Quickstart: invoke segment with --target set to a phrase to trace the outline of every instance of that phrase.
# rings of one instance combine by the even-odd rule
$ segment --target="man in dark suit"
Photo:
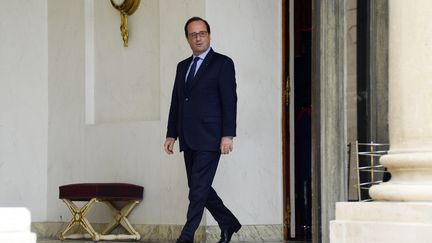
[[[180,236],[177,240],[178,243],[193,242],[195,232],[199,225],[204,209],[206,207],[218,223],[221,230],[221,236],[220,243],[226,243],[230,241],[233,234],[241,228],[239,221],[223,203],[211,185],[214,178],[221,154],[229,154],[233,148],[233,139],[236,135],[236,112],[237,102],[235,73],[233,61],[227,56],[214,52],[210,46],[211,37],[209,24],[205,20],[195,16],[185,23],[185,35],[194,55],[178,63],[172,96],[168,122],[166,139],[164,146],[166,153],[172,154],[175,141],[179,137],[180,151],[184,151],[184,157],[189,189],[189,205],[187,213],[187,219]]]

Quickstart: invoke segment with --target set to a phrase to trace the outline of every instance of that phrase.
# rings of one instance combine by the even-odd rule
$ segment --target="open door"
[[[284,134],[283,138],[284,150],[284,240],[311,240],[312,236],[312,210],[311,167],[311,125],[312,121],[311,100],[311,37],[312,15],[312,0],[286,0],[283,4],[283,30],[284,46],[283,50],[284,62],[284,89],[283,114]]]

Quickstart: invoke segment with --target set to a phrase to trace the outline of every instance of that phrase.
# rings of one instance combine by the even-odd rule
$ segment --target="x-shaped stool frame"
[[[108,234],[114,229],[118,226],[121,225],[124,229],[128,231],[130,235],[135,235],[135,239],[138,240],[140,239],[140,235],[132,226],[127,218],[127,217],[134,208],[139,202],[140,201],[132,200],[134,201],[129,201],[125,206],[120,209],[119,209],[110,201],[103,201],[111,210],[113,214],[114,218],[110,224],[106,226],[102,233],[104,235]]]
[[[60,240],[70,239],[89,238],[95,241],[104,240],[115,240],[120,239],[139,240],[141,237],[139,233],[134,229],[127,218],[127,217],[134,208],[140,201],[136,200],[131,200],[127,202],[127,204],[120,209],[114,205],[111,201],[105,200],[100,200],[96,198],[91,198],[81,209],[69,199],[62,199],[69,209],[73,216],[73,217],[66,227],[61,231],[59,236]],[[95,202],[103,202],[109,207],[112,212],[114,217],[112,221],[108,224],[101,234],[95,231],[91,224],[85,216],[93,206]],[[65,234],[76,225],[79,225],[90,235],[76,234],[67,235]],[[117,235],[109,234],[120,224],[130,235]]]

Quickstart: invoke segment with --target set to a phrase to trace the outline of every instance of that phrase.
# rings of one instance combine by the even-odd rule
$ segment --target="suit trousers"
[[[184,150],[184,157],[187,175],[189,190],[189,204],[187,214],[187,220],[180,236],[180,238],[189,241],[193,241],[195,232],[199,225],[205,208],[207,208],[217,222],[221,229],[227,229],[233,225],[239,224],[238,220],[224,204],[213,188],[212,184],[217,168],[221,154],[220,151],[202,151]]]

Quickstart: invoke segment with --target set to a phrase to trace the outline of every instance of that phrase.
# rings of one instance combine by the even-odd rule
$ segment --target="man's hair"
[[[189,19],[186,23],[184,27],[186,39],[188,37],[188,33],[187,28],[190,23],[196,21],[201,21],[205,23],[207,30],[207,31],[210,35],[210,27],[207,21],[199,17],[193,17]]]

